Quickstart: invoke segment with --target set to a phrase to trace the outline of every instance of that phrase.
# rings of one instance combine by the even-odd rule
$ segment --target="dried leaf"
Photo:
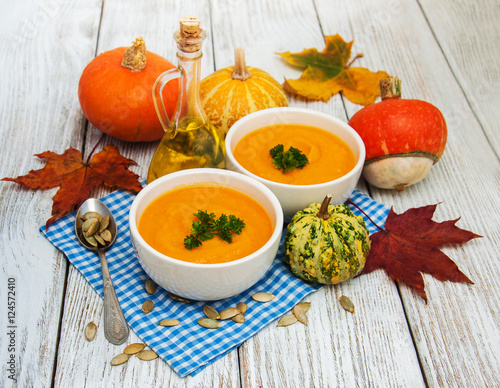
[[[44,168],[37,170],[32,170],[26,175],[15,178],[3,178],[2,181],[11,181],[32,189],[46,189],[60,187],[53,198],[52,216],[46,223],[46,227],[58,219],[71,212],[89,197],[94,188],[102,184],[110,188],[118,188],[138,193],[142,188],[137,175],[129,170],[128,167],[135,164],[133,160],[123,157],[116,146],[111,144],[104,147],[102,151],[94,154],[90,162],[83,162],[81,152],[73,148],[69,148],[62,155],[49,151],[34,156],[48,160]]]
[[[431,220],[437,205],[431,205],[422,207],[410,209],[401,214],[397,214],[391,209],[385,224],[385,228],[371,235],[372,246],[363,273],[368,273],[380,268],[385,270],[394,280],[405,282],[418,293],[427,302],[422,273],[430,274],[437,279],[443,281],[447,280],[472,284],[471,280],[459,270],[457,265],[445,254],[439,249],[445,245],[450,244],[461,244],[480,236],[469,231],[458,228],[455,224],[459,219],[446,221],[439,223]]]
[[[390,77],[385,71],[373,72],[365,68],[350,66],[356,58],[363,57],[359,54],[349,63],[353,41],[345,42],[339,34],[325,36],[325,49],[319,53],[316,48],[306,49],[299,53],[293,53],[287,52],[278,54],[291,65],[304,69],[304,71],[298,80],[286,79],[283,87],[288,93],[314,100],[328,101],[330,97],[337,93],[342,92],[347,99],[356,104],[367,105],[375,102],[376,98],[380,95],[379,84],[379,79]]]

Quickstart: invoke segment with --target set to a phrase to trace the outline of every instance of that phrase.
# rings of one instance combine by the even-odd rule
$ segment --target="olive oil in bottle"
[[[148,183],[162,176],[172,172],[184,169],[208,167],[215,168],[225,168],[225,155],[223,135],[211,124],[202,106],[200,95],[200,80],[201,48],[206,35],[205,31],[199,28],[200,19],[193,17],[182,17],[180,21],[180,29],[173,35],[178,47],[178,67],[165,72],[159,76],[153,88],[153,98],[156,110],[165,133],[154,154],[150,164],[147,179]],[[171,120],[167,117],[162,98],[162,90],[167,83],[175,78],[179,79],[179,95],[176,109]]]

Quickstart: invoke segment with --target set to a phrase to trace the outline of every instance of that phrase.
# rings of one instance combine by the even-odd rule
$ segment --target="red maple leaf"
[[[34,155],[40,158],[48,160],[44,168],[37,170],[32,170],[28,174],[14,178],[3,178],[2,181],[12,181],[27,187],[37,189],[59,188],[53,198],[52,217],[46,221],[46,227],[58,219],[73,211],[90,196],[93,189],[102,184],[110,188],[118,188],[138,192],[143,188],[138,180],[138,176],[127,168],[136,163],[132,160],[123,157],[112,143],[104,147],[102,151],[94,154],[91,160],[84,163],[81,152],[71,147],[60,155],[50,151]]]
[[[474,238],[482,237],[469,231],[458,228],[455,224],[459,219],[438,223],[431,220],[437,205],[430,205],[422,207],[410,209],[403,213],[398,215],[391,209],[386,221],[385,228],[371,235],[372,245],[363,273],[369,273],[377,269],[383,269],[395,280],[405,282],[411,287],[427,302],[422,273],[426,273],[442,281],[448,280],[456,282],[473,283],[469,278],[460,271],[458,267],[440,248],[448,244],[462,244]]]

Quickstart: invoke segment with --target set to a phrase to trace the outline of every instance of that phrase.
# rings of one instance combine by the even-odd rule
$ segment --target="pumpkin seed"
[[[108,228],[110,222],[110,218],[109,216],[105,216],[100,219],[100,225],[98,231],[100,233],[101,233]]]
[[[142,306],[142,311],[147,314],[148,313],[152,311],[154,307],[154,302],[152,300],[148,300],[144,302]]]
[[[180,323],[179,320],[175,319],[164,319],[158,323],[158,325],[163,326],[170,327],[178,325]]]
[[[292,310],[293,314],[297,319],[300,322],[307,326],[308,322],[308,318],[305,312],[300,305],[299,306],[298,304],[294,306]]]
[[[131,355],[123,353],[116,356],[111,360],[110,364],[113,366],[115,366],[123,364],[128,361],[128,360],[131,356]]]
[[[152,350],[143,350],[136,354],[136,355],[138,358],[144,361],[150,361],[157,358],[158,357],[157,353]]]
[[[109,242],[112,240],[112,233],[107,229],[99,233],[100,236],[104,241]]]
[[[236,307],[241,313],[241,314],[245,314],[247,310],[247,304],[243,302],[239,302],[241,303],[238,303]]]
[[[89,323],[88,323],[86,327],[85,328],[85,338],[86,336],[87,341],[92,341],[94,338],[97,332],[97,327],[93,321]]]
[[[106,241],[98,234],[95,234],[91,237],[94,237],[97,242],[101,245],[104,246],[106,245]]]
[[[252,295],[252,299],[259,302],[264,303],[268,302],[274,299],[275,297],[275,295],[269,293],[263,292],[259,292],[257,293]]]
[[[340,301],[342,307],[347,311],[354,313],[354,305],[352,301],[347,297],[343,295],[339,298],[339,302]]]
[[[278,322],[277,327],[283,327],[291,325],[297,322],[299,322],[298,321],[295,315],[291,314],[290,314],[283,316]]]
[[[89,219],[94,218],[98,219],[102,216],[99,213],[91,211],[84,213],[81,217],[82,220],[85,221]]]
[[[204,305],[203,308],[203,310],[206,316],[211,319],[221,319],[219,312],[214,308],[213,307],[208,305]]]
[[[143,350],[146,346],[145,344],[137,343],[133,343],[131,344],[130,344],[125,348],[123,352],[126,354],[131,355],[133,355]]]
[[[153,294],[156,292],[156,286],[154,282],[152,280],[148,279],[147,279],[145,283],[145,288],[146,292],[152,295]]]
[[[82,225],[82,229],[85,233],[86,236],[93,236],[99,229],[99,227],[100,223],[98,219],[93,218],[84,222],[84,224]],[[83,225],[84,225],[89,222],[90,222],[86,231],[84,230]]]
[[[203,327],[210,329],[216,329],[220,328],[220,323],[218,320],[207,318],[202,318],[198,320],[198,324]]]
[[[84,232],[83,234],[85,239],[91,246],[96,247],[98,246],[97,240],[93,237],[95,236],[87,236]]]
[[[240,312],[240,313],[231,318],[231,320],[237,323],[243,323],[245,322],[245,318],[243,313]]]
[[[191,301],[190,300],[177,295],[172,293],[168,293],[168,296],[173,299],[180,302],[187,303],[191,303]]]
[[[223,320],[229,319],[241,313],[240,312],[237,308],[230,307],[225,309],[220,312],[220,319]]]
[[[302,303],[298,303],[297,306],[301,306],[300,307],[304,312],[308,313],[306,312],[310,309],[311,303],[312,302],[300,302]]]

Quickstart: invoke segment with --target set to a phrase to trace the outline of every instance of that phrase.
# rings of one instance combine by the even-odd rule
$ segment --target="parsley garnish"
[[[233,233],[239,235],[245,226],[245,222],[233,215],[228,216],[224,214],[217,218],[214,213],[207,213],[206,211],[198,210],[199,212],[192,214],[199,219],[193,221],[191,229],[192,233],[184,238],[184,246],[189,250],[201,246],[203,241],[209,240],[216,236],[229,243],[231,243],[233,239]]]
[[[287,171],[291,171],[296,168],[302,169],[309,162],[307,156],[302,153],[298,148],[290,147],[288,151],[284,152],[284,147],[281,143],[272,148],[269,152],[272,157],[272,161],[274,166],[280,170],[281,170],[285,175]]]

